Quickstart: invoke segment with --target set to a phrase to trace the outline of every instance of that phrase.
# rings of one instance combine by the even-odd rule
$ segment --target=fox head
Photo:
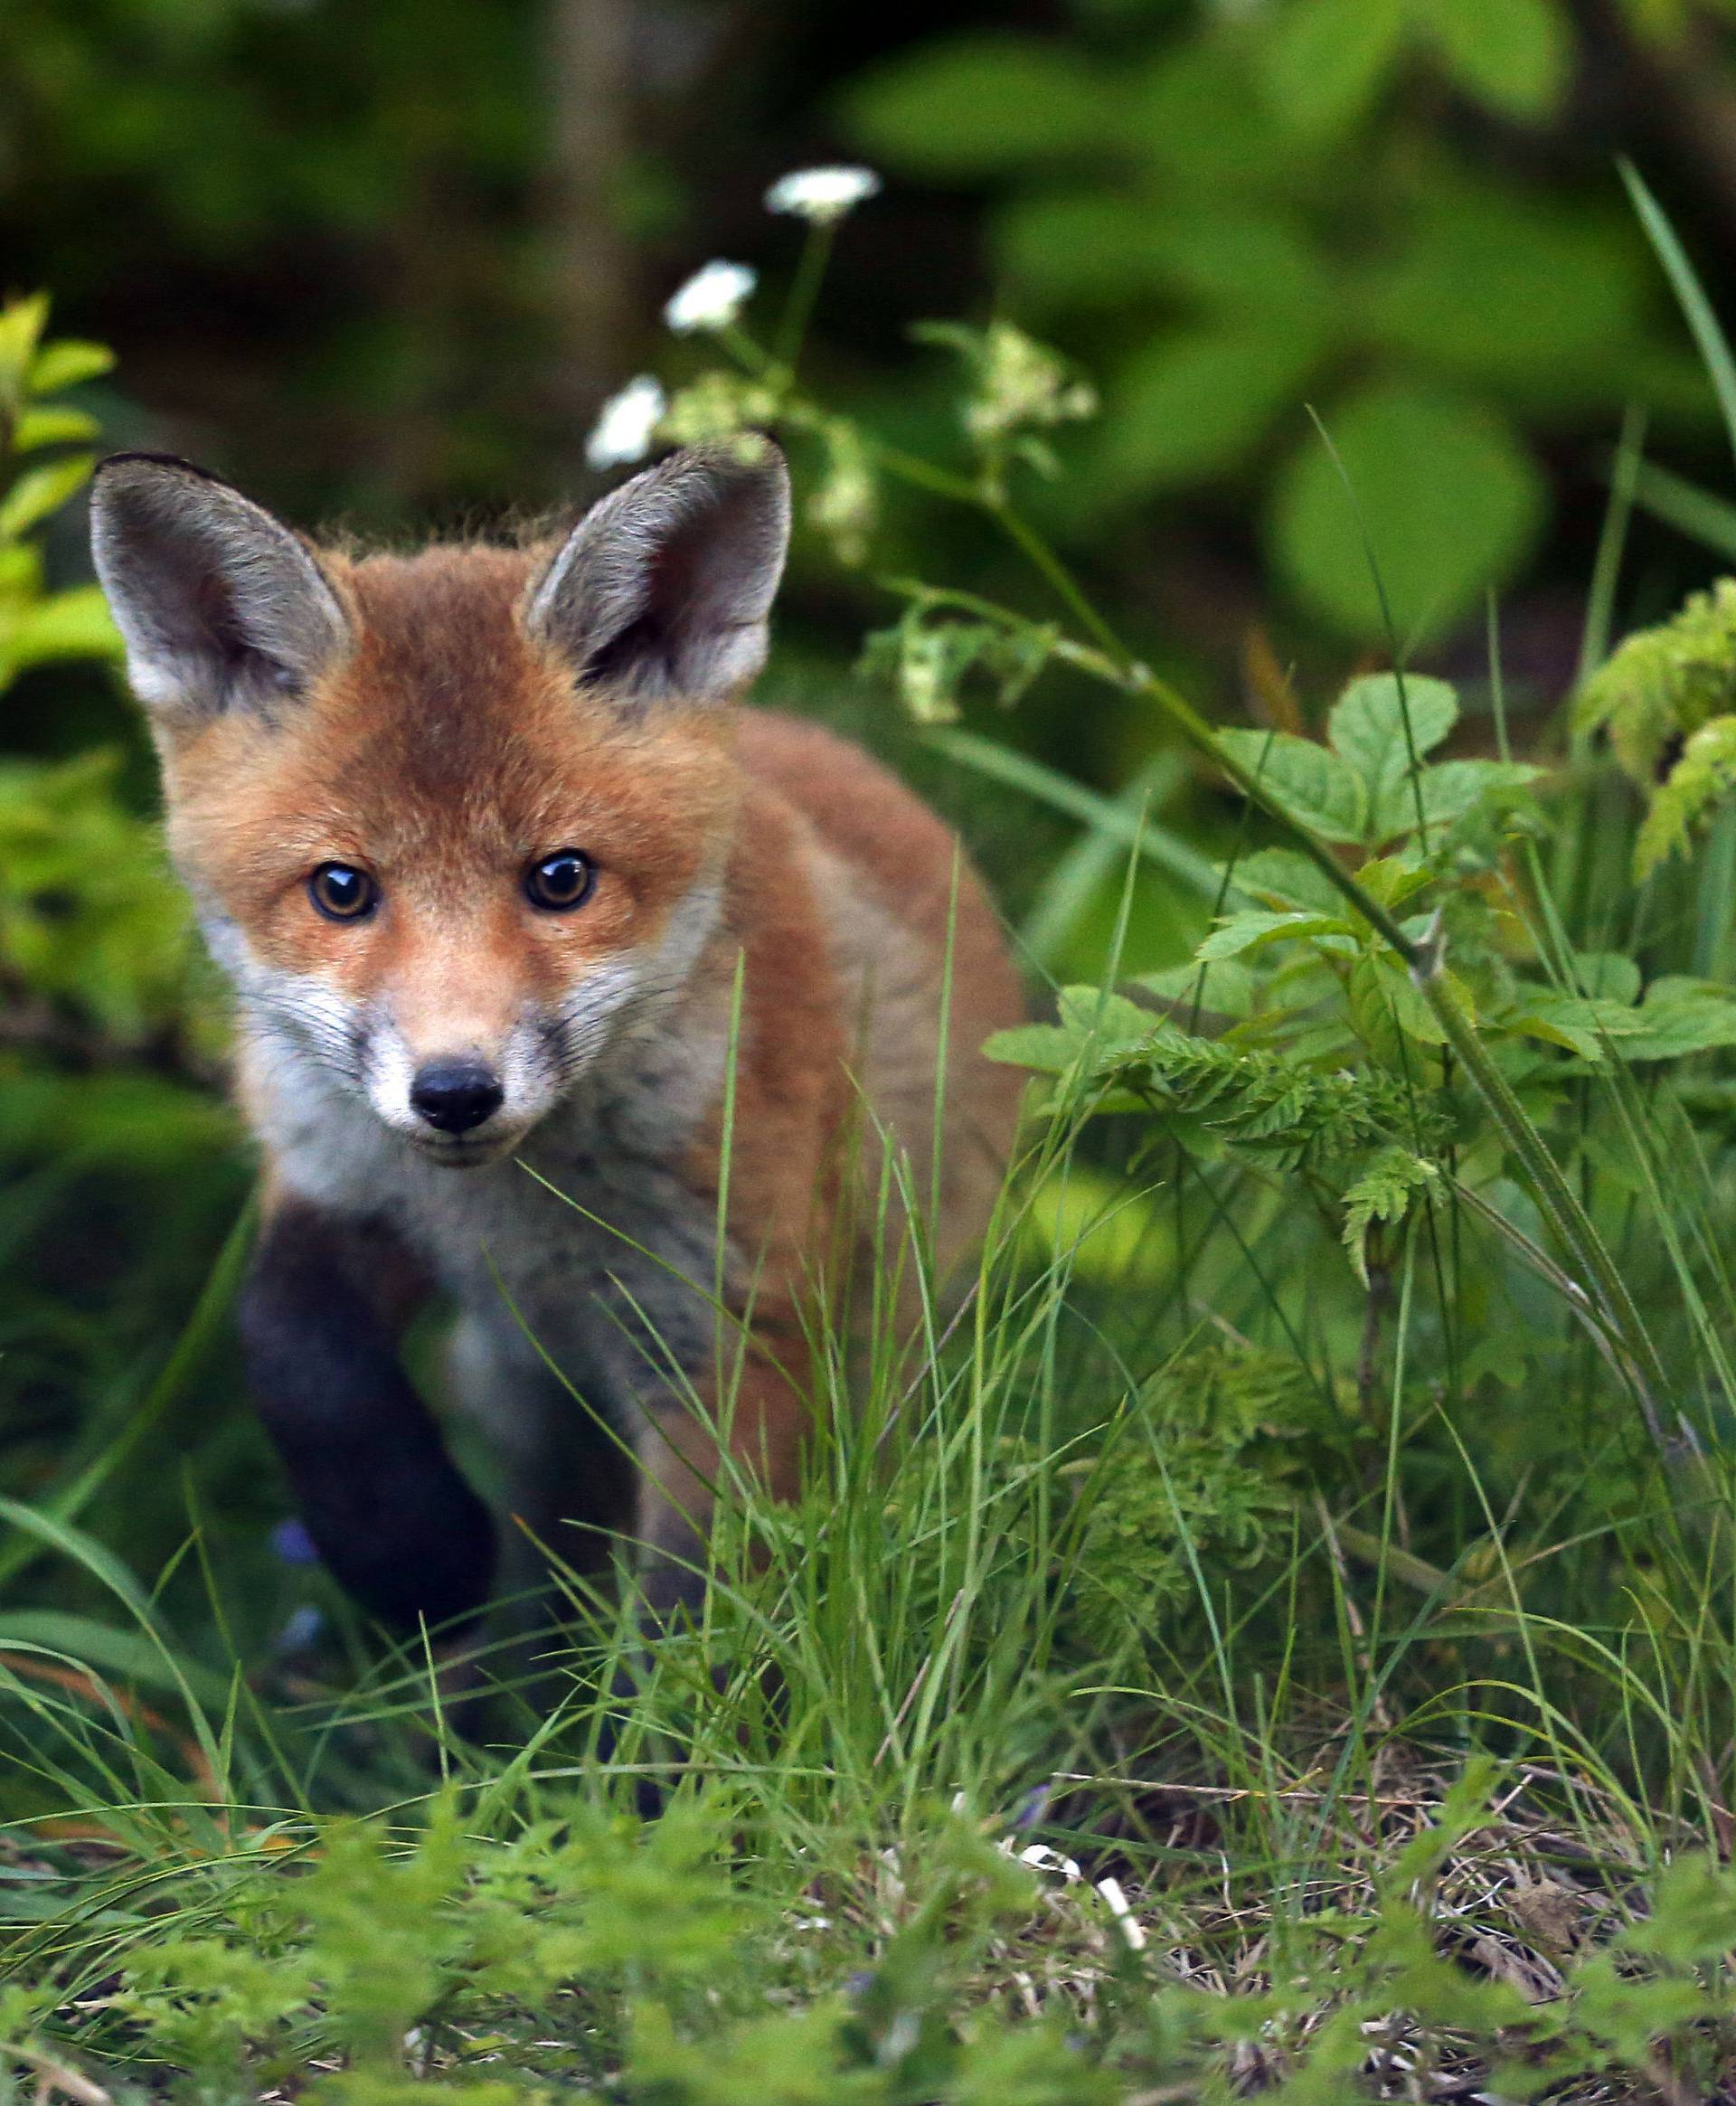
[[[230,486],[174,458],[121,454],[99,468],[91,499],[94,560],[163,761],[170,848],[259,1052],[311,1062],[420,1152],[453,1166],[489,1160],[515,1146],[636,1017],[680,989],[716,928],[738,795],[725,705],[760,669],[788,533],[788,475],[771,443],[750,439],[675,455],[601,499],[562,542],[531,550],[437,545],[416,555],[355,558],[315,547]]]

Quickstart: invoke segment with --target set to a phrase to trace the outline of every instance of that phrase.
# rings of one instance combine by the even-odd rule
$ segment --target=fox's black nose
[[[493,1070],[481,1062],[464,1061],[440,1061],[428,1063],[416,1073],[409,1094],[411,1105],[426,1122],[443,1133],[463,1134],[484,1123],[502,1106],[505,1090]]]

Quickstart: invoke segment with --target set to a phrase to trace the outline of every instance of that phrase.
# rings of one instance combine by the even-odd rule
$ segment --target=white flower
[[[663,316],[670,329],[679,334],[723,329],[734,322],[757,285],[757,273],[748,266],[713,260],[687,279],[666,303]]]
[[[586,443],[586,460],[593,469],[602,469],[638,461],[648,453],[656,427],[665,412],[666,400],[662,387],[654,377],[641,373],[605,402]]]
[[[816,224],[830,224],[841,218],[853,208],[879,193],[882,179],[871,169],[856,165],[837,165],[795,171],[778,179],[766,193],[765,203],[770,212],[796,215]]]

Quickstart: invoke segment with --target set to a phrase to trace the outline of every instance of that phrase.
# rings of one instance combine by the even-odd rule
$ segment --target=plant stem
[[[817,220],[810,222],[778,334],[778,362],[784,387],[793,386],[803,343],[826,267],[833,241],[834,226],[830,221]]]

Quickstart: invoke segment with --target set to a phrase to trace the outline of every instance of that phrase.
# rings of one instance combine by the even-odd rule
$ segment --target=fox
[[[321,1563],[361,1610],[399,1639],[477,1629],[517,1546],[561,1541],[626,1560],[652,1624],[702,1610],[705,1545],[721,1486],[751,1480],[775,1500],[796,1497],[817,1408],[804,1371],[814,1310],[850,1269],[873,1262],[875,1207],[859,1201],[892,1151],[905,1186],[935,1197],[935,1263],[954,1265],[985,1233],[1014,1139],[1019,1081],[981,1051],[1024,1006],[1003,924],[952,830],[864,750],[807,719],[748,705],[790,537],[790,478],[776,442],[752,435],[675,452],[604,495],[564,533],[513,545],[477,540],[373,553],[300,534],[226,482],[172,455],[117,453],[97,469],[90,504],[92,556],[160,761],[167,849],[235,1008],[234,1097],[260,1157],[260,1226],[237,1312],[246,1385]],[[445,1413],[405,1370],[405,1331],[431,1305],[448,1312],[448,1401],[477,1427],[498,1480],[486,1497],[453,1460]]]

